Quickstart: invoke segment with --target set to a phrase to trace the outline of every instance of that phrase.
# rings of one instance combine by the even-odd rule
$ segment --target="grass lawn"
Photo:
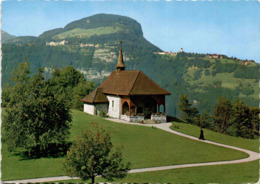
[[[121,124],[105,120],[99,117],[90,115],[79,111],[73,110],[73,123],[70,140],[74,141],[76,136],[80,135],[82,131],[90,127],[91,122],[97,122],[107,131],[111,133],[113,144],[120,146],[124,146],[124,157],[126,161],[131,161],[132,165],[131,168],[143,168],[159,166],[172,165],[190,163],[195,163],[237,159],[247,157],[245,153],[200,142],[187,139],[155,128]],[[63,158],[52,158],[52,157],[37,159],[23,159],[18,153],[11,153],[7,151],[7,147],[3,142],[2,147],[2,180],[9,180],[31,178],[64,175],[62,168],[62,162]]]
[[[244,138],[231,136],[223,134],[209,130],[205,129],[203,129],[204,131],[204,135],[205,139],[216,142],[225,144],[242,148],[250,150],[257,152],[259,152],[259,140],[257,139],[246,139]],[[199,127],[194,125],[176,122],[172,122],[173,125],[170,128],[173,130],[190,135],[197,137],[199,137],[200,133],[200,129]]]
[[[253,162],[238,164],[223,165],[217,166],[207,166],[190,168],[186,168],[170,170],[141,173],[128,174],[126,178],[119,180],[112,181],[118,183],[177,183],[229,183],[227,184],[234,183],[256,183],[259,178],[259,161],[253,161]],[[64,181],[58,181],[64,183],[79,183],[83,180],[66,180]],[[96,182],[105,182],[107,181],[101,178],[96,178]]]

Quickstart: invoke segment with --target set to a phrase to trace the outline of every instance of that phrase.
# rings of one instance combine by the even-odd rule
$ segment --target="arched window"
[[[158,112],[163,113],[164,113],[164,106],[165,105],[161,104],[159,109],[160,111]]]

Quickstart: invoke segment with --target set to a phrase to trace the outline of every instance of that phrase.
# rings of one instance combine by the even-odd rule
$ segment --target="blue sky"
[[[122,15],[130,17],[138,21],[142,26],[145,38],[163,50],[168,51],[179,51],[182,46],[186,52],[209,53],[215,53],[224,54],[242,59],[253,59],[257,62],[260,62],[260,3],[256,1],[216,1],[199,1],[195,2],[191,1],[142,1],[138,0],[134,1],[124,1],[120,0],[104,1],[58,1],[35,1],[31,0],[23,1],[14,1],[9,0],[2,2],[2,29],[12,35],[21,36],[27,35],[38,36],[44,31],[64,26],[72,21],[93,15],[99,13],[108,13]]]

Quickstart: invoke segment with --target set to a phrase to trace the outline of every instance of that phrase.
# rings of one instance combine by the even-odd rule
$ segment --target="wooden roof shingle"
[[[107,103],[109,102],[106,96],[102,91],[102,88],[98,88],[100,87],[97,88],[92,92],[88,95],[82,99],[81,100],[82,102],[91,103]]]

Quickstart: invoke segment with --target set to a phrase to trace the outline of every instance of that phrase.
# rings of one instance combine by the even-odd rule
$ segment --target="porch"
[[[121,103],[121,119],[132,122],[142,122],[148,119],[155,121],[157,123],[166,122],[165,107],[165,95],[149,95],[143,96],[139,95],[137,96],[126,96],[122,98]]]

